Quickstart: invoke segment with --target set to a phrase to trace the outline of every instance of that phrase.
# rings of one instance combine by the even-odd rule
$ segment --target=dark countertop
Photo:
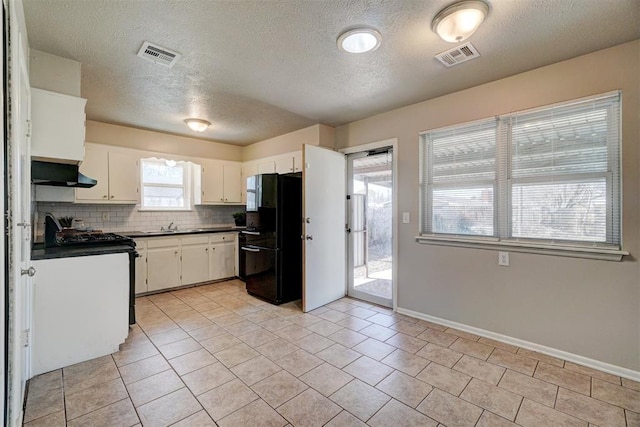
[[[132,231],[116,232],[114,233],[119,234],[134,238],[164,237],[176,235],[197,234],[217,233],[228,232],[237,232],[246,229],[246,227],[230,226],[222,226],[220,227],[213,227],[192,229],[188,229],[173,231]]]
[[[62,258],[99,255],[129,252],[135,250],[131,246],[125,245],[109,245],[77,247],[62,247],[44,248],[44,244],[40,243],[35,243],[31,252],[31,260],[38,260]]]

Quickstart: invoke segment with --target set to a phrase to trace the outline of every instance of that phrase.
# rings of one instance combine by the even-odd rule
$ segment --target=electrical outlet
[[[102,220],[103,222],[107,222],[110,221],[110,217],[109,212],[102,212]]]
[[[499,252],[498,255],[498,265],[501,266],[509,266],[509,252]]]
[[[402,215],[402,222],[406,224],[410,223],[410,213],[408,212],[403,212]]]

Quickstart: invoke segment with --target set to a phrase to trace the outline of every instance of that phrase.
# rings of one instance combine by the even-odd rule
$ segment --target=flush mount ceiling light
[[[376,30],[369,28],[357,28],[346,31],[338,37],[337,42],[338,48],[343,51],[350,53],[363,53],[375,50],[380,46],[382,39],[381,34]]]
[[[432,29],[445,41],[455,43],[465,40],[473,34],[483,21],[489,11],[489,7],[485,2],[477,0],[469,0],[455,3],[440,11],[435,17],[432,22]]]
[[[192,130],[196,132],[202,132],[206,130],[211,124],[210,122],[202,119],[190,118],[184,120],[187,126]]]

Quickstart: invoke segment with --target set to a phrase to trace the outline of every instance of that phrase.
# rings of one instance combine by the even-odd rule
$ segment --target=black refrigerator
[[[275,304],[280,304],[302,298],[302,180],[300,174],[261,174],[247,178],[246,230],[241,231],[239,241],[240,249],[239,258],[240,276],[245,282],[248,293]]]

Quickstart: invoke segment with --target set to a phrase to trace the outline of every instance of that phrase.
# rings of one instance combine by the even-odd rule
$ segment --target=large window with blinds
[[[482,121],[424,132],[420,135],[421,153],[421,199],[422,211],[421,234],[443,238],[499,240],[511,242],[557,244],[619,248],[621,243],[620,228],[620,94],[617,92],[566,103],[506,115]]]

